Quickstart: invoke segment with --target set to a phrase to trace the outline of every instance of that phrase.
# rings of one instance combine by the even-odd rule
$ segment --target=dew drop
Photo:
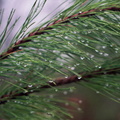
[[[35,113],[35,111],[30,111],[31,114]]]
[[[98,68],[101,68],[101,66],[98,66]]]
[[[104,53],[105,58],[106,57],[110,55],[108,53]]]
[[[83,25],[86,27],[89,25],[85,24]]]
[[[68,90],[72,93],[74,90],[72,89]]]
[[[67,102],[64,104],[67,106],[69,106],[69,103]]]
[[[81,64],[77,63],[76,65],[79,66]]]
[[[68,78],[68,76],[65,76],[65,78]]]
[[[63,94],[66,95],[69,93],[66,91],[64,91]]]
[[[55,89],[55,92],[58,92],[58,89]]]
[[[110,86],[108,85],[110,84],[106,83],[106,87]]]
[[[55,96],[52,94],[48,97],[53,98]]]
[[[83,77],[79,76],[78,79],[81,79]]]
[[[118,98],[118,101],[120,101],[120,98]]]
[[[90,55],[90,58],[94,58],[94,55]]]
[[[40,52],[37,54],[42,55],[42,53]]]
[[[49,83],[53,83],[55,82],[51,80],[50,82],[49,80]]]
[[[82,102],[82,100],[77,101],[81,104]]]
[[[85,44],[85,46],[88,46],[88,44]]]
[[[34,85],[28,85],[28,87],[32,87]]]
[[[103,53],[101,52],[98,54],[103,55]]]
[[[91,31],[88,31],[88,33],[91,33]]]
[[[77,37],[79,39],[82,37],[79,37],[81,36]]]
[[[56,53],[58,51],[54,50],[53,49],[53,53]]]
[[[18,76],[19,75],[23,74],[21,72],[17,72]]]
[[[24,67],[27,67],[27,65],[24,65]]]
[[[97,27],[96,30],[99,30]]]
[[[71,67],[71,70],[74,70],[75,68],[76,67]]]
[[[20,83],[19,86],[22,86],[24,84]]]
[[[86,58],[84,57],[80,57],[81,60],[84,60]]]
[[[66,36],[63,38],[68,39],[68,36]]]
[[[63,66],[63,63],[60,63],[61,66]]]
[[[97,91],[95,92],[98,94],[101,92]]]
[[[83,110],[81,108],[77,108],[78,112],[79,111]]]
[[[76,34],[78,32],[74,31],[73,33]]]
[[[84,43],[86,41],[82,40],[80,41]]]
[[[105,47],[107,46],[102,46],[103,49],[107,48]]]
[[[54,61],[49,61],[51,63]]]
[[[94,51],[98,52],[100,51],[96,50]]]

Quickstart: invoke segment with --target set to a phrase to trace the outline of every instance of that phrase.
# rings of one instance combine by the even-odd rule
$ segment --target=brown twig
[[[86,72],[80,73],[80,76],[82,77],[79,77],[75,75],[72,76],[67,78],[63,78],[57,79],[56,80],[47,82],[46,85],[40,85],[39,89],[38,86],[39,85],[34,85],[34,86],[30,88],[28,87],[23,88],[25,89],[29,92],[20,92],[16,91],[12,92],[7,95],[4,95],[0,97],[0,104],[4,104],[8,101],[7,100],[15,99],[17,97],[23,96],[27,96],[32,93],[38,92],[42,89],[46,89],[48,88],[55,87],[67,84],[74,83],[80,81],[90,82],[89,81],[89,79],[95,77],[102,75],[111,75],[120,74],[120,68],[114,68],[110,69],[106,69],[108,70],[101,69],[94,71],[90,72]],[[36,88],[38,89],[35,89]],[[34,91],[31,91],[32,90]]]
[[[45,30],[48,30],[53,28],[51,27],[57,24],[65,23],[66,22],[70,22],[70,19],[78,19],[80,17],[89,17],[95,15],[94,11],[95,12],[99,12],[108,10],[115,11],[120,11],[120,8],[114,7],[108,7],[110,8],[98,9],[94,9],[80,13],[75,14],[64,18],[62,20],[58,20],[50,24],[45,27],[41,28],[36,31],[31,33],[26,37],[20,40],[19,40],[10,48],[4,53],[0,55],[0,59],[4,59],[6,58],[11,54],[15,52],[21,51],[19,50],[19,46],[18,45],[28,42],[32,41],[30,38],[28,41],[28,38],[33,36],[38,35],[40,35],[46,33]],[[26,39],[27,37],[27,40],[24,39]]]

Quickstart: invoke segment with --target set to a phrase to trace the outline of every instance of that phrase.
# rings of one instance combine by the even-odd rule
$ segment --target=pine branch
[[[0,104],[5,104],[8,100],[15,99],[17,97],[24,96],[28,96],[28,95],[33,93],[40,92],[41,89],[45,89],[59,86],[67,84],[74,83],[80,81],[90,82],[89,81],[89,79],[96,77],[98,77],[102,75],[113,75],[120,74],[120,67],[116,68],[108,69],[104,70],[106,69],[99,69],[95,71],[87,72],[79,73],[81,77],[79,77],[76,75],[70,76],[72,77],[65,78],[61,78],[51,81],[49,81],[45,84],[47,85],[39,85],[41,87],[38,87],[38,85],[33,86],[31,88],[27,87],[23,88],[28,92],[19,92],[18,90],[10,93],[11,94],[5,95],[0,97]],[[32,90],[34,91],[31,91]]]
[[[49,24],[45,27],[41,28],[36,31],[31,33],[26,37],[22,39],[17,41],[14,45],[11,45],[13,46],[6,51],[8,52],[3,53],[0,55],[0,59],[4,59],[6,58],[11,54],[15,52],[21,51],[21,49],[19,49],[21,44],[32,41],[32,40],[28,38],[31,37],[38,35],[41,35],[47,33],[46,30],[52,29],[52,26],[63,23],[69,23],[72,18],[72,20],[74,19],[78,19],[80,17],[89,17],[95,15],[94,11],[95,12],[103,12],[108,10],[113,11],[120,11],[120,8],[116,7],[107,7],[109,8],[100,9],[96,8],[98,9],[92,9],[88,11],[78,13],[64,18],[62,20],[58,20],[50,24]],[[25,40],[26,39],[28,40]]]

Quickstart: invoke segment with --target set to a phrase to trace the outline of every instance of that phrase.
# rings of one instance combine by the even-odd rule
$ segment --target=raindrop
[[[68,90],[72,93],[74,90],[72,89]]]
[[[71,70],[74,70],[75,68],[76,67],[71,67]]]
[[[77,63],[76,65],[79,66],[81,64]]]
[[[108,53],[104,53],[105,58],[106,57],[110,55]]]
[[[47,111],[47,108],[44,108],[45,111]]]
[[[89,25],[85,24],[83,25],[86,27]]]
[[[27,93],[28,91],[29,90],[24,90],[24,93]]]
[[[78,32],[74,31],[73,33],[76,34]]]
[[[94,56],[95,55],[90,55],[90,58],[93,58]]]
[[[99,30],[97,27],[96,30]]]
[[[83,110],[81,108],[77,108],[78,112],[79,111]]]
[[[31,114],[35,113],[35,111],[30,111]]]
[[[120,49],[116,48],[114,49],[117,51]]]
[[[101,68],[101,66],[98,66],[98,68]]]
[[[96,50],[94,51],[98,52],[100,51]]]
[[[107,48],[105,47],[107,46],[102,46],[103,49]]]
[[[19,85],[22,86],[24,84],[20,83]]]
[[[86,42],[83,40],[81,40],[81,42]]]
[[[30,90],[30,92],[33,92],[33,90]]]
[[[19,62],[17,63],[16,64],[16,65],[20,65],[20,62]]]
[[[61,66],[63,66],[63,63],[60,63]]]
[[[106,84],[107,88],[109,85],[107,82]]]
[[[78,79],[81,79],[83,77],[79,76]]]
[[[85,44],[85,46],[88,46],[88,44]]]
[[[18,75],[21,75],[21,72],[17,72]]]
[[[68,36],[66,36],[63,38],[68,39]]]
[[[42,53],[40,52],[37,54],[42,55]]]
[[[88,33],[91,33],[91,31],[88,31]]]
[[[69,104],[70,103],[66,102],[65,105],[68,106]]]
[[[54,61],[49,61],[51,63]]]
[[[58,89],[55,89],[56,92],[58,92]]]
[[[104,53],[100,52],[99,54],[102,55]]]
[[[53,53],[56,53],[58,51],[54,50],[53,49]]]
[[[52,94],[48,96],[51,98],[53,98],[55,96]]]
[[[32,87],[34,85],[28,85],[28,87]]]
[[[24,65],[24,67],[27,67],[27,65]]]
[[[68,78],[68,76],[65,76],[65,78]]]
[[[49,83],[53,83],[55,82],[51,80],[50,82],[49,80]]]
[[[69,93],[66,91],[64,91],[63,94],[66,95]]]
[[[98,94],[101,92],[97,91],[95,92]]]
[[[82,37],[79,37],[81,36],[77,37],[79,39]]]
[[[81,60],[85,59],[85,57],[80,57]]]
[[[82,100],[77,101],[81,104],[82,102]]]
[[[120,98],[118,98],[118,101],[120,101]]]

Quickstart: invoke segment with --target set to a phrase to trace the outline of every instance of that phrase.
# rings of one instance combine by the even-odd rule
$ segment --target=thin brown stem
[[[89,17],[95,15],[95,12],[101,12],[109,10],[114,11],[120,11],[120,8],[114,7],[108,7],[110,8],[98,9],[94,9],[80,13],[75,14],[64,18],[62,20],[58,20],[50,24],[45,27],[41,28],[36,31],[31,33],[26,37],[22,39],[17,41],[13,46],[12,44],[12,47],[8,49],[4,54],[3,52],[0,56],[0,59],[4,59],[6,58],[11,54],[15,52],[21,51],[21,48],[20,50],[18,45],[28,42],[32,41],[32,40],[28,38],[33,36],[37,35],[40,35],[46,33],[46,30],[52,29],[52,26],[63,23],[68,22],[70,22],[71,19],[78,19],[80,17]],[[24,39],[26,39],[27,37],[27,40]]]
[[[32,93],[39,92],[40,92],[41,89],[45,89],[59,86],[67,84],[74,83],[80,81],[90,82],[89,81],[89,79],[92,78],[97,77],[101,75],[111,75],[120,74],[120,68],[114,68],[105,70],[103,69],[99,69],[95,71],[90,72],[86,72],[80,73],[80,76],[82,77],[79,77],[75,75],[72,76],[67,78],[60,78],[53,81],[49,81],[45,84],[47,85],[41,85],[39,86],[41,87],[37,87],[40,85],[35,85],[34,86],[30,88],[28,87],[23,88],[27,90],[25,91],[29,91],[27,92],[22,92],[16,91],[9,93],[11,94],[1,96],[0,99],[0,104],[4,104],[8,101],[7,100],[15,99],[17,97],[23,96],[27,96]],[[38,89],[35,89],[36,88]]]

